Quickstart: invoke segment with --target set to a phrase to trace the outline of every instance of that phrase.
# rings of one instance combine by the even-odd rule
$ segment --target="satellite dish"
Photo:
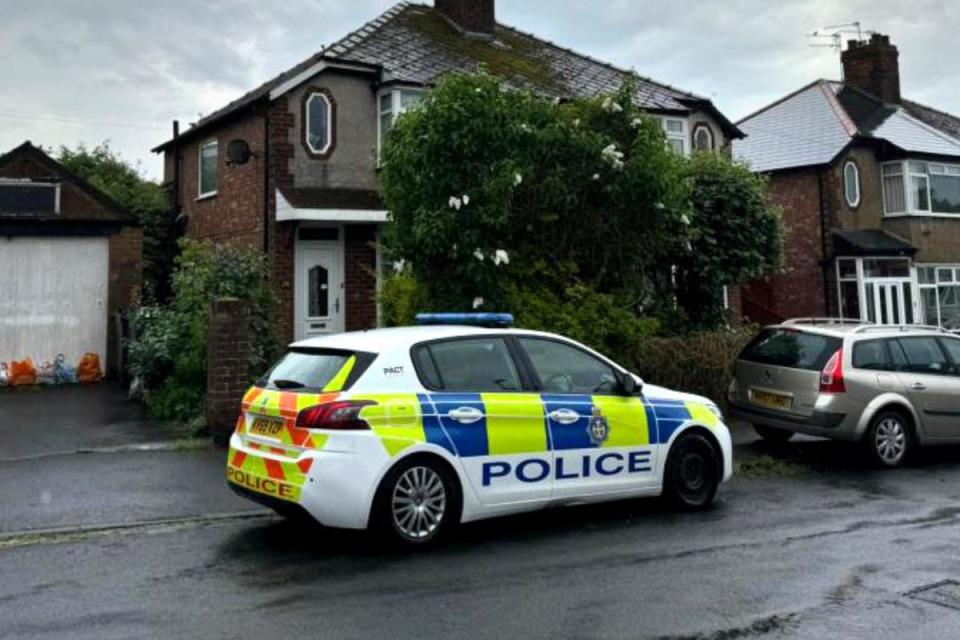
[[[247,163],[252,155],[248,143],[242,139],[234,139],[228,143],[227,152],[228,164],[243,165]]]

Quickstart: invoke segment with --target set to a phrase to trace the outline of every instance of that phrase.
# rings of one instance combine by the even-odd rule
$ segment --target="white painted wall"
[[[0,237],[0,361],[20,360],[29,355],[38,366],[44,360],[53,360],[59,352],[64,354],[68,363],[75,367],[83,353],[94,352],[100,356],[101,366],[105,367],[107,332],[107,291],[109,264],[108,238]]]

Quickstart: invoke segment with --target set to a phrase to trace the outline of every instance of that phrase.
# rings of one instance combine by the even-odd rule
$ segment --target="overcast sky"
[[[140,162],[148,176],[160,177],[160,160],[148,150],[167,138],[173,118],[190,123],[286,69],[374,17],[394,3],[389,0],[4,0],[0,37],[0,151],[29,139],[45,146],[96,144],[108,139],[127,159]],[[901,80],[904,96],[960,115],[960,37],[960,4],[954,0],[670,0],[497,0],[499,21],[680,88],[710,97],[734,120],[819,77],[840,78],[839,57],[831,48],[811,48],[808,33],[820,27],[860,20],[864,29],[889,33],[901,51]]]

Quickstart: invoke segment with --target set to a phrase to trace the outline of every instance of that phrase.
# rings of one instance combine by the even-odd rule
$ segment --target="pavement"
[[[850,446],[810,438],[775,447],[756,441],[744,426],[735,427],[737,476],[722,487],[716,507],[704,513],[675,514],[653,499],[539,512],[464,526],[447,545],[427,553],[384,552],[369,536],[285,521],[232,495],[223,484],[223,450],[183,445],[179,431],[144,419],[116,387],[103,386],[0,394],[0,638],[221,638],[304,635],[335,639],[531,638],[728,639],[739,638],[957,638],[960,631],[960,449],[931,450],[908,468],[890,471],[871,470]]]

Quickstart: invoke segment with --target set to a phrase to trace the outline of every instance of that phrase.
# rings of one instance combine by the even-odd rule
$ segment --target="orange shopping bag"
[[[94,353],[86,353],[80,360],[77,370],[77,375],[79,383],[91,383],[100,381],[103,377],[98,354]]]
[[[12,361],[10,364],[10,385],[15,386],[32,385],[37,383],[37,370],[31,358],[27,357],[24,361]]]

